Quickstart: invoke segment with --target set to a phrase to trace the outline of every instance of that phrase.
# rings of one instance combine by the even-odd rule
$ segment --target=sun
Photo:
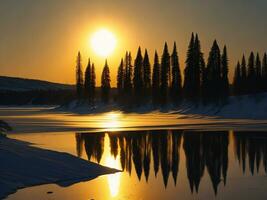
[[[113,33],[108,30],[103,28],[97,31],[92,35],[91,40],[91,46],[94,52],[100,56],[102,57],[106,57],[113,53],[115,49],[117,42],[116,38]]]

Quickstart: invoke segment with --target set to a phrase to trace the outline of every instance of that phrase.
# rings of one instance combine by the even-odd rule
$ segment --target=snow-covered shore
[[[119,170],[108,168],[76,157],[66,153],[62,153],[38,148],[32,146],[28,143],[3,137],[0,137],[0,162],[1,160],[0,169],[0,199],[1,199],[21,188],[44,184],[55,183],[61,186],[67,186],[82,181],[86,181],[97,177],[98,176],[110,173],[117,173]]]
[[[261,93],[257,94],[238,96],[233,96],[229,97],[227,101],[223,104],[218,105],[214,104],[203,105],[202,103],[194,104],[184,101],[178,106],[174,106],[170,104],[160,108],[155,108],[152,104],[147,104],[142,106],[130,108],[123,108],[115,104],[104,105],[100,103],[90,107],[86,102],[73,101],[68,104],[55,108],[55,111],[57,111],[69,113],[84,114],[101,113],[113,111],[117,111],[129,113],[141,113],[158,112],[174,114],[197,115],[225,118],[232,119],[267,119],[267,93]]]

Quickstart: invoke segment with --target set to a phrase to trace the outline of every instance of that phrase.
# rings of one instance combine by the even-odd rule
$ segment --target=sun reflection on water
[[[112,129],[121,127],[121,121],[120,123],[121,117],[121,113],[115,112],[112,112],[105,114],[104,120],[105,119],[102,124],[102,126],[103,128]]]
[[[104,150],[104,154],[103,154],[105,159],[103,160],[105,160],[103,164],[108,167],[119,169],[121,168],[120,161],[120,157],[119,155],[115,158],[111,155],[110,150],[110,140],[107,134],[105,136],[104,143],[106,148]],[[111,197],[115,197],[118,195],[120,186],[120,182],[121,174],[119,173],[114,173],[116,174],[107,175],[107,179],[110,192]]]

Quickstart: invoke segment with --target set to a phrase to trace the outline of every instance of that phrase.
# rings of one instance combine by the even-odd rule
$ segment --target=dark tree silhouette
[[[245,56],[243,54],[241,65],[241,83],[240,90],[241,94],[245,94],[246,93],[247,85],[247,68]]]
[[[161,60],[161,79],[160,90],[161,102],[162,104],[166,104],[167,102],[168,93],[169,79],[170,73],[169,75],[170,67],[170,55],[169,55],[167,43],[165,42],[164,48]]]
[[[109,68],[107,62],[107,61],[106,59],[105,65],[103,69],[103,70],[101,78],[101,84],[102,100],[103,102],[108,103],[109,99],[110,87],[111,89],[110,82],[110,73]]]
[[[264,91],[266,91],[267,89],[267,55],[265,52],[263,57],[262,64],[262,73],[263,87]]]
[[[158,55],[156,50],[155,52],[154,59],[153,73],[152,76],[152,91],[153,101],[154,105],[157,105],[159,102],[160,80],[160,67]]]
[[[117,77],[117,84],[118,94],[121,95],[122,95],[123,90],[124,86],[124,66],[123,59],[121,59],[121,62],[118,68]]]
[[[140,103],[141,98],[143,95],[143,89],[144,85],[143,80],[143,59],[141,51],[141,49],[139,46],[137,54],[135,61],[134,68],[134,76],[133,80],[134,90],[135,100],[136,98],[137,103]]]
[[[194,63],[194,46],[195,40],[193,32],[191,38],[188,48],[187,53],[186,64],[184,72],[184,94],[186,98],[191,98],[194,96],[193,83],[193,73],[194,73],[193,69]]]
[[[86,98],[90,101],[90,97],[91,93],[90,89],[91,89],[90,85],[91,81],[91,63],[89,58],[88,63],[88,64],[86,68],[84,82],[84,93]]]
[[[79,51],[78,54],[76,62],[76,89],[77,97],[78,99],[82,99],[83,97],[83,72],[82,70],[81,55]]]
[[[180,68],[178,55],[175,41],[174,43],[173,52],[172,51],[171,60],[172,75],[171,84],[171,95],[173,103],[177,104],[179,100],[182,96],[182,82]]]
[[[151,69],[148,53],[146,49],[145,52],[143,62],[144,71],[143,75],[144,87],[144,91],[146,96],[149,96],[151,89]]]
[[[241,85],[242,87],[241,82],[242,84],[241,79],[242,81],[241,76],[241,69],[239,61],[238,61],[235,71],[233,85],[234,83],[234,88],[235,94],[240,94],[241,90]]]
[[[256,78],[255,67],[255,57],[253,52],[252,51],[249,57],[248,66],[248,67],[247,84],[248,82],[247,87],[247,89],[249,93],[253,93],[255,89]]]
[[[220,50],[216,40],[215,40],[210,51],[207,66],[207,75],[207,95],[208,99],[213,101],[214,102],[218,102],[220,96],[221,86],[221,59]]]
[[[130,94],[131,96],[132,88],[133,88],[132,83],[132,76],[133,72],[132,72],[133,70],[131,53],[130,52],[126,52],[125,61],[125,72],[124,79],[125,77],[124,84],[124,93],[129,96]]]
[[[95,100],[95,96],[96,80],[96,76],[94,63],[92,63],[91,70],[90,86],[91,96],[90,94],[91,99],[90,103],[91,102],[93,105]]]
[[[221,60],[222,68],[222,97],[225,98],[228,96],[229,92],[229,88],[228,71],[228,58],[226,46],[224,46],[224,47]]]
[[[262,79],[261,74],[262,76],[261,72],[262,72],[261,66],[261,62],[260,58],[259,53],[257,53],[256,58],[255,64],[256,80],[255,86],[257,86],[253,89],[257,92],[259,92],[263,89],[262,86]]]

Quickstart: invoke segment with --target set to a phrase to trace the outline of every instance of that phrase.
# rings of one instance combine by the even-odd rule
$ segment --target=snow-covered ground
[[[105,167],[99,165],[76,157],[66,153],[62,153],[33,147],[29,144],[24,142],[8,138],[0,137],[0,158],[1,162],[0,167],[0,199],[18,190],[18,189],[36,185],[55,183],[61,186],[67,186],[82,181],[89,180],[101,175],[118,172],[118,170]]]
[[[182,114],[186,115],[191,114],[202,116],[218,117],[223,118],[234,119],[267,119],[267,93],[258,93],[260,94],[237,96],[232,96],[223,104],[218,105],[214,104],[204,105],[200,103],[196,105],[185,101],[181,103],[178,107],[170,104],[164,107],[160,108],[156,108],[151,105],[146,105],[140,106],[136,108],[123,109],[119,106],[115,104],[104,105],[100,103],[96,104],[95,106],[91,107],[85,102],[74,101],[70,103],[56,108],[55,111],[67,112],[71,113],[82,114],[88,114],[108,112],[113,111],[117,111],[129,113],[144,113],[155,112],[175,114]]]

